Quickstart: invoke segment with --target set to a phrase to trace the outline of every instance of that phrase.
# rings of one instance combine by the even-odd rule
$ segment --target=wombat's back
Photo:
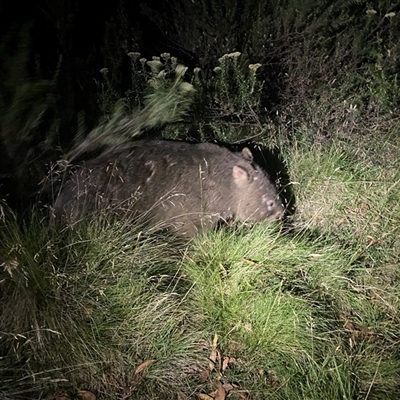
[[[119,209],[132,210],[132,216],[148,212],[157,223],[164,223],[183,234],[192,235],[198,230],[211,225],[220,219],[228,219],[234,217],[243,220],[258,221],[266,219],[278,219],[284,212],[275,187],[259,167],[253,165],[251,152],[246,148],[240,153],[234,153],[223,147],[209,143],[192,144],[184,142],[154,140],[152,141],[138,141],[128,145],[113,148],[77,169],[57,199],[54,209],[56,218],[65,218],[69,221],[76,220],[79,216],[98,209]]]

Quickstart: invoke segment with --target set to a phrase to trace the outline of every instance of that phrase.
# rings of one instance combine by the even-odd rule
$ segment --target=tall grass
[[[198,335],[191,333],[190,338],[183,327],[191,324],[192,318],[174,290],[174,280],[179,280],[179,271],[176,267],[176,258],[168,240],[149,236],[137,226],[133,227],[123,224],[112,225],[98,222],[84,223],[76,229],[57,233],[49,232],[45,223],[34,218],[21,228],[11,214],[3,222],[1,246],[2,264],[1,348],[3,365],[8,367],[2,371],[3,394],[15,398],[24,393],[40,393],[58,385],[77,388],[81,383],[109,399],[135,389],[134,371],[141,363],[151,360],[157,361],[147,368],[152,373],[145,383],[155,389],[167,391],[171,385],[176,389],[186,378],[183,370],[199,358],[194,344]],[[171,382],[155,372],[160,368],[177,371]],[[161,291],[163,280],[170,276],[170,280]]]
[[[0,245],[1,267],[0,345],[1,353],[1,397],[17,399],[52,397],[61,390],[74,399],[80,390],[91,390],[98,398],[189,399],[219,393],[234,399],[387,399],[399,396],[400,359],[399,355],[400,303],[399,278],[400,175],[392,153],[387,153],[388,164],[382,168],[382,157],[372,158],[335,140],[327,146],[299,143],[287,150],[288,168],[297,201],[297,213],[293,216],[291,228],[283,230],[279,224],[261,224],[251,227],[240,224],[205,233],[186,243],[139,223],[131,224],[122,219],[111,221],[103,217],[84,220],[78,225],[56,232],[49,231],[38,210],[21,222],[3,206]]]

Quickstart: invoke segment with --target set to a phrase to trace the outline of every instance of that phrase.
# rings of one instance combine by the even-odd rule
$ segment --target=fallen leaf
[[[197,393],[197,397],[201,400],[214,400],[214,398],[206,394],[200,394],[202,393],[198,394]]]
[[[217,358],[217,348],[218,336],[219,335],[215,334],[212,345],[212,348],[211,353],[209,358],[214,364]]]
[[[208,368],[206,369],[205,369],[201,375],[200,379],[200,383],[205,383],[207,381],[210,374],[210,369]]]
[[[209,362],[208,369],[204,370],[201,375],[200,380],[201,383],[205,383],[208,379],[212,371],[217,367],[217,373],[216,380],[221,380],[223,373],[229,364],[237,361],[234,358],[226,356],[221,360],[222,356],[220,352],[217,348],[218,339],[218,335],[215,334],[213,339],[211,352],[209,358]],[[216,364],[218,360],[218,366]]]
[[[209,357],[210,362],[209,363],[209,370],[211,371],[214,369],[215,365],[218,355],[217,344],[218,340],[218,336],[219,335],[215,334],[213,339],[211,353]]]
[[[134,373],[135,375],[140,373],[145,370],[148,366],[152,364],[155,360],[147,360],[139,365],[136,369]]]
[[[96,400],[96,396],[91,392],[87,390],[79,390],[77,394],[78,398],[81,400]]]
[[[378,240],[373,237],[369,235],[368,234],[366,238],[368,243],[367,244],[367,248],[369,248],[369,247],[374,245],[378,243],[379,245],[379,240]]]
[[[132,377],[130,385],[132,386],[136,386],[137,385],[141,382],[142,378],[142,373],[148,366],[152,364],[155,360],[147,360],[139,365],[136,369]]]
[[[224,372],[230,363],[234,363],[236,360],[234,358],[227,356],[225,356],[223,360],[222,367],[222,371],[220,372]]]
[[[223,387],[226,393],[230,393],[228,392],[232,390],[232,389],[239,388],[239,385],[231,383],[225,383],[224,385],[223,383]]]
[[[226,394],[226,392],[221,382],[218,382],[217,385],[217,389],[216,394],[214,398],[214,400],[225,400]]]

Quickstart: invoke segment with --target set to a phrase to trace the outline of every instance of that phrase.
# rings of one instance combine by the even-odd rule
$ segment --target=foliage
[[[177,59],[166,52],[162,54],[163,63],[159,57],[155,57],[150,61],[140,57],[140,53],[127,53],[131,60],[132,76],[132,88],[126,92],[124,96],[118,99],[115,91],[107,77],[108,73],[107,69],[102,70],[105,82],[101,87],[99,100],[101,108],[105,114],[105,121],[92,130],[83,140],[79,140],[65,157],[69,162],[74,160],[86,151],[95,150],[105,145],[109,146],[122,144],[144,133],[144,131],[154,128],[159,128],[166,124],[181,120],[189,108],[193,100],[194,87],[183,79],[188,68],[177,63]],[[149,66],[150,72],[146,70],[145,65]]]
[[[238,123],[245,125],[256,120],[256,112],[260,102],[260,98],[262,91],[262,84],[257,78],[257,71],[261,66],[261,64],[248,64],[247,60],[238,52],[225,54],[218,59],[218,65],[213,69],[212,73],[205,71],[201,71],[198,67],[194,71],[194,76],[193,83],[198,91],[196,98],[200,115],[207,119],[211,118],[215,121],[223,121],[231,123]]]
[[[170,17],[161,19],[156,10],[143,6],[145,12],[162,31],[168,32],[167,37],[184,52],[190,53],[205,75],[213,69],[222,54],[234,54],[240,52],[251,61],[261,63],[259,78],[263,81],[263,89],[256,111],[264,110],[261,120],[266,121],[266,115],[272,118],[283,128],[309,130],[313,139],[328,135],[327,129],[334,133],[348,120],[347,113],[353,114],[354,126],[361,125],[365,128],[369,120],[390,113],[395,113],[398,107],[399,43],[397,39],[399,27],[398,8],[389,2],[342,1],[338,2],[285,0],[272,3],[268,1],[233,2],[208,0],[198,0],[190,2],[175,0],[161,12]],[[232,97],[242,94],[230,86],[228,91]],[[228,99],[223,95],[217,94],[216,99]],[[229,109],[231,99],[223,103]],[[217,113],[221,107],[215,106]]]

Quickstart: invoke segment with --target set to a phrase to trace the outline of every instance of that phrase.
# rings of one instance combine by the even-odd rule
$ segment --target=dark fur
[[[283,215],[284,210],[275,186],[258,166],[253,164],[252,155],[247,147],[239,153],[234,153],[223,147],[210,143],[191,144],[186,142],[152,140],[154,141],[137,141],[130,144],[114,148],[78,168],[64,187],[56,201],[54,208],[53,223],[60,220],[75,221],[82,215],[97,209],[123,209],[133,211],[132,217],[146,212],[155,222],[164,224],[183,235],[192,236],[199,230],[210,227],[220,220],[236,219],[253,222],[278,219]]]

